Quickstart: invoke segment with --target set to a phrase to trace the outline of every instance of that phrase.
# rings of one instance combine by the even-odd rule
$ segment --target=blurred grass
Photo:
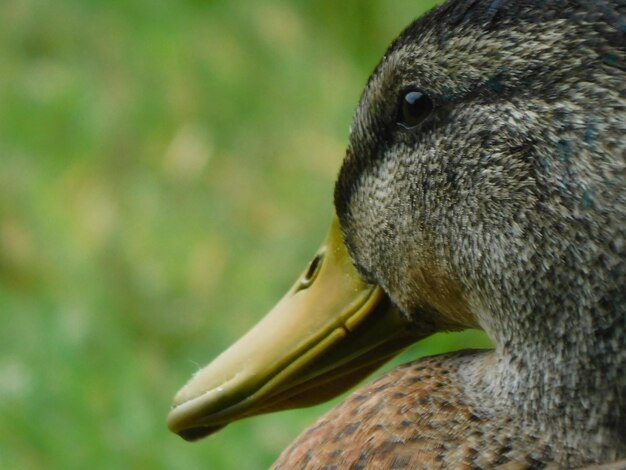
[[[0,468],[168,468],[265,469],[295,435],[331,405],[264,416],[233,424],[209,440],[190,445],[167,432],[164,421],[173,394],[194,372],[252,325],[284,292],[309,260],[324,236],[331,213],[333,181],[345,147],[351,115],[370,71],[395,35],[434,1],[272,1],[72,0],[11,0],[0,3],[0,404]],[[430,339],[399,360],[460,347],[485,344],[484,337],[471,333]]]

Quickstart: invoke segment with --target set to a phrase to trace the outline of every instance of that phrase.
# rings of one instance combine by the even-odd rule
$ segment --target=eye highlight
[[[414,128],[415,127],[425,120],[432,111],[434,107],[433,101],[430,98],[426,93],[418,89],[414,89],[406,92],[401,97],[399,105],[398,124],[408,129]]]

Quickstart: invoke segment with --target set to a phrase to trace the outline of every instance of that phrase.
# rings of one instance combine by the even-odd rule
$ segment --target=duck
[[[168,417],[168,428],[190,442],[209,436],[233,421],[264,413],[318,404],[347,391],[409,345],[438,332],[480,328],[493,340],[494,349],[464,351],[422,358],[396,368],[354,392],[310,427],[280,454],[273,469],[502,468],[626,468],[626,51],[623,0],[450,0],[413,22],[394,40],[366,84],[353,119],[346,153],[335,185],[334,213],[326,241],[289,291],[257,325],[193,377],[176,395]]]

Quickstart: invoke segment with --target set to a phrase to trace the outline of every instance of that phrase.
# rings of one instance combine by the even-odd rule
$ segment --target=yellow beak
[[[234,420],[262,413],[317,404],[336,396],[354,385],[410,344],[426,335],[411,329],[410,323],[391,303],[380,287],[365,283],[355,270],[343,241],[338,221],[335,216],[326,241],[311,264],[281,301],[253,328],[206,367],[197,372],[177,394],[168,418],[168,427],[186,440],[195,440],[210,435]]]

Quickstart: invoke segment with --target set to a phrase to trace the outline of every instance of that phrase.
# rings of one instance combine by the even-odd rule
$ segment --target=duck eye
[[[434,106],[430,97],[420,90],[413,90],[405,93],[401,99],[399,112],[398,123],[408,129],[415,127],[421,123],[432,111]]]

